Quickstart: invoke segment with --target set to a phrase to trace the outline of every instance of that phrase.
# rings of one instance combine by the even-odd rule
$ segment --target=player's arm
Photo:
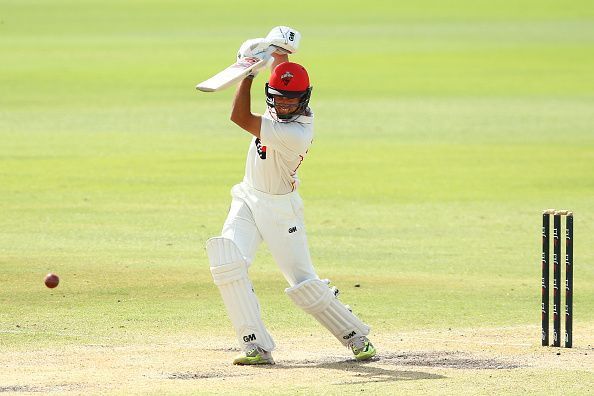
[[[289,61],[288,54],[284,54],[274,53],[272,55],[273,57],[273,61],[270,67],[271,71],[279,64],[284,62],[288,62]]]
[[[241,81],[237,88],[233,102],[231,115],[230,118],[233,122],[246,131],[259,138],[260,136],[261,120],[261,116],[251,112],[251,88],[253,80],[253,77],[249,76]]]
[[[260,139],[261,120],[261,116],[251,112],[251,88],[253,80],[253,77],[249,76],[241,81],[236,91],[233,103],[232,111],[230,119],[240,127]],[[283,54],[273,53],[273,61],[271,65],[271,71],[279,64],[288,61],[288,54]]]

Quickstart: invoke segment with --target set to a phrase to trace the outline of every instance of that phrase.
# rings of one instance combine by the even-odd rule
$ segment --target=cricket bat
[[[236,62],[212,77],[200,83],[195,88],[204,92],[213,92],[220,91],[242,80],[253,71],[258,70],[266,66],[271,55],[276,49],[275,47],[271,46],[264,54],[263,58],[257,57],[248,57],[240,59]]]

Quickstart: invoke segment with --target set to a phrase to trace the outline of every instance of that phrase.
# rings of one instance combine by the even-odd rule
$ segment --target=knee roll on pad
[[[275,347],[275,343],[262,322],[259,304],[248,276],[247,264],[239,249],[232,240],[221,237],[208,239],[206,246],[211,266],[210,269],[214,282],[218,287],[237,336],[240,345],[243,349],[249,344],[255,344],[267,351],[272,351]]]
[[[305,281],[285,290],[287,294],[293,301],[298,306],[311,315],[334,335],[343,345],[347,346],[350,340],[357,336],[368,336],[370,328],[358,318],[344,305],[337,299],[333,290],[324,282],[318,279],[312,279]]]
[[[209,239],[206,244],[207,254],[208,255],[211,267],[215,267],[238,262],[245,262],[245,260],[239,249],[232,239],[221,237],[215,237]]]

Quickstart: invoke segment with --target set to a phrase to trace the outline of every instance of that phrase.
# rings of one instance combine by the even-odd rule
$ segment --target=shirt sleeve
[[[262,117],[260,136],[262,144],[282,152],[287,152],[295,154],[303,154],[307,149],[308,142],[303,126],[298,123],[284,123],[276,121],[266,117]]]

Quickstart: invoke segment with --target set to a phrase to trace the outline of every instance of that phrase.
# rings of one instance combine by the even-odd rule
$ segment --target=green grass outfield
[[[251,137],[228,121],[233,90],[212,94],[197,93],[193,86],[233,61],[236,50],[244,39],[263,36],[275,25],[287,24],[303,32],[301,51],[290,59],[307,66],[314,88],[311,104],[316,114],[316,137],[300,173],[311,252],[319,275],[333,280],[342,291],[342,297],[382,338],[412,332],[466,329],[528,328],[527,336],[514,339],[539,352],[540,258],[541,210],[551,207],[575,211],[575,347],[590,351],[594,345],[594,31],[594,4],[589,1],[470,1],[370,2],[338,1],[289,3],[192,1],[0,0],[0,353],[43,352],[57,347],[69,350],[99,343],[113,347],[168,342],[206,342],[214,334],[234,346],[232,331],[208,268],[203,242],[219,233],[230,201],[229,188],[243,177],[244,157]],[[264,247],[250,270],[266,318],[280,345],[290,336],[320,332],[320,326],[296,309],[284,295],[284,280]],[[378,393],[404,392],[421,393],[444,392],[444,381],[369,382],[366,389]],[[507,375],[528,388],[500,389],[506,392],[537,392],[538,377],[529,370],[513,371]],[[6,359],[0,367],[0,390],[23,384]],[[572,371],[569,393],[581,393],[579,385],[594,380],[593,368]],[[264,111],[264,72],[255,81],[253,110]],[[59,273],[62,282],[56,290],[45,289],[42,280],[47,272]],[[468,378],[449,389],[477,395]],[[307,387],[275,385],[287,393],[314,392]],[[324,391],[339,394],[348,390],[329,381]],[[197,379],[195,392],[208,392],[212,384]],[[107,388],[116,393],[143,392],[142,388]],[[166,394],[182,391],[173,384],[159,385]],[[546,391],[563,393],[560,385],[550,382]],[[323,341],[341,348],[329,335]],[[30,383],[45,389],[41,378]],[[106,391],[91,385],[85,392]],[[303,344],[301,348],[315,350],[316,344]]]

